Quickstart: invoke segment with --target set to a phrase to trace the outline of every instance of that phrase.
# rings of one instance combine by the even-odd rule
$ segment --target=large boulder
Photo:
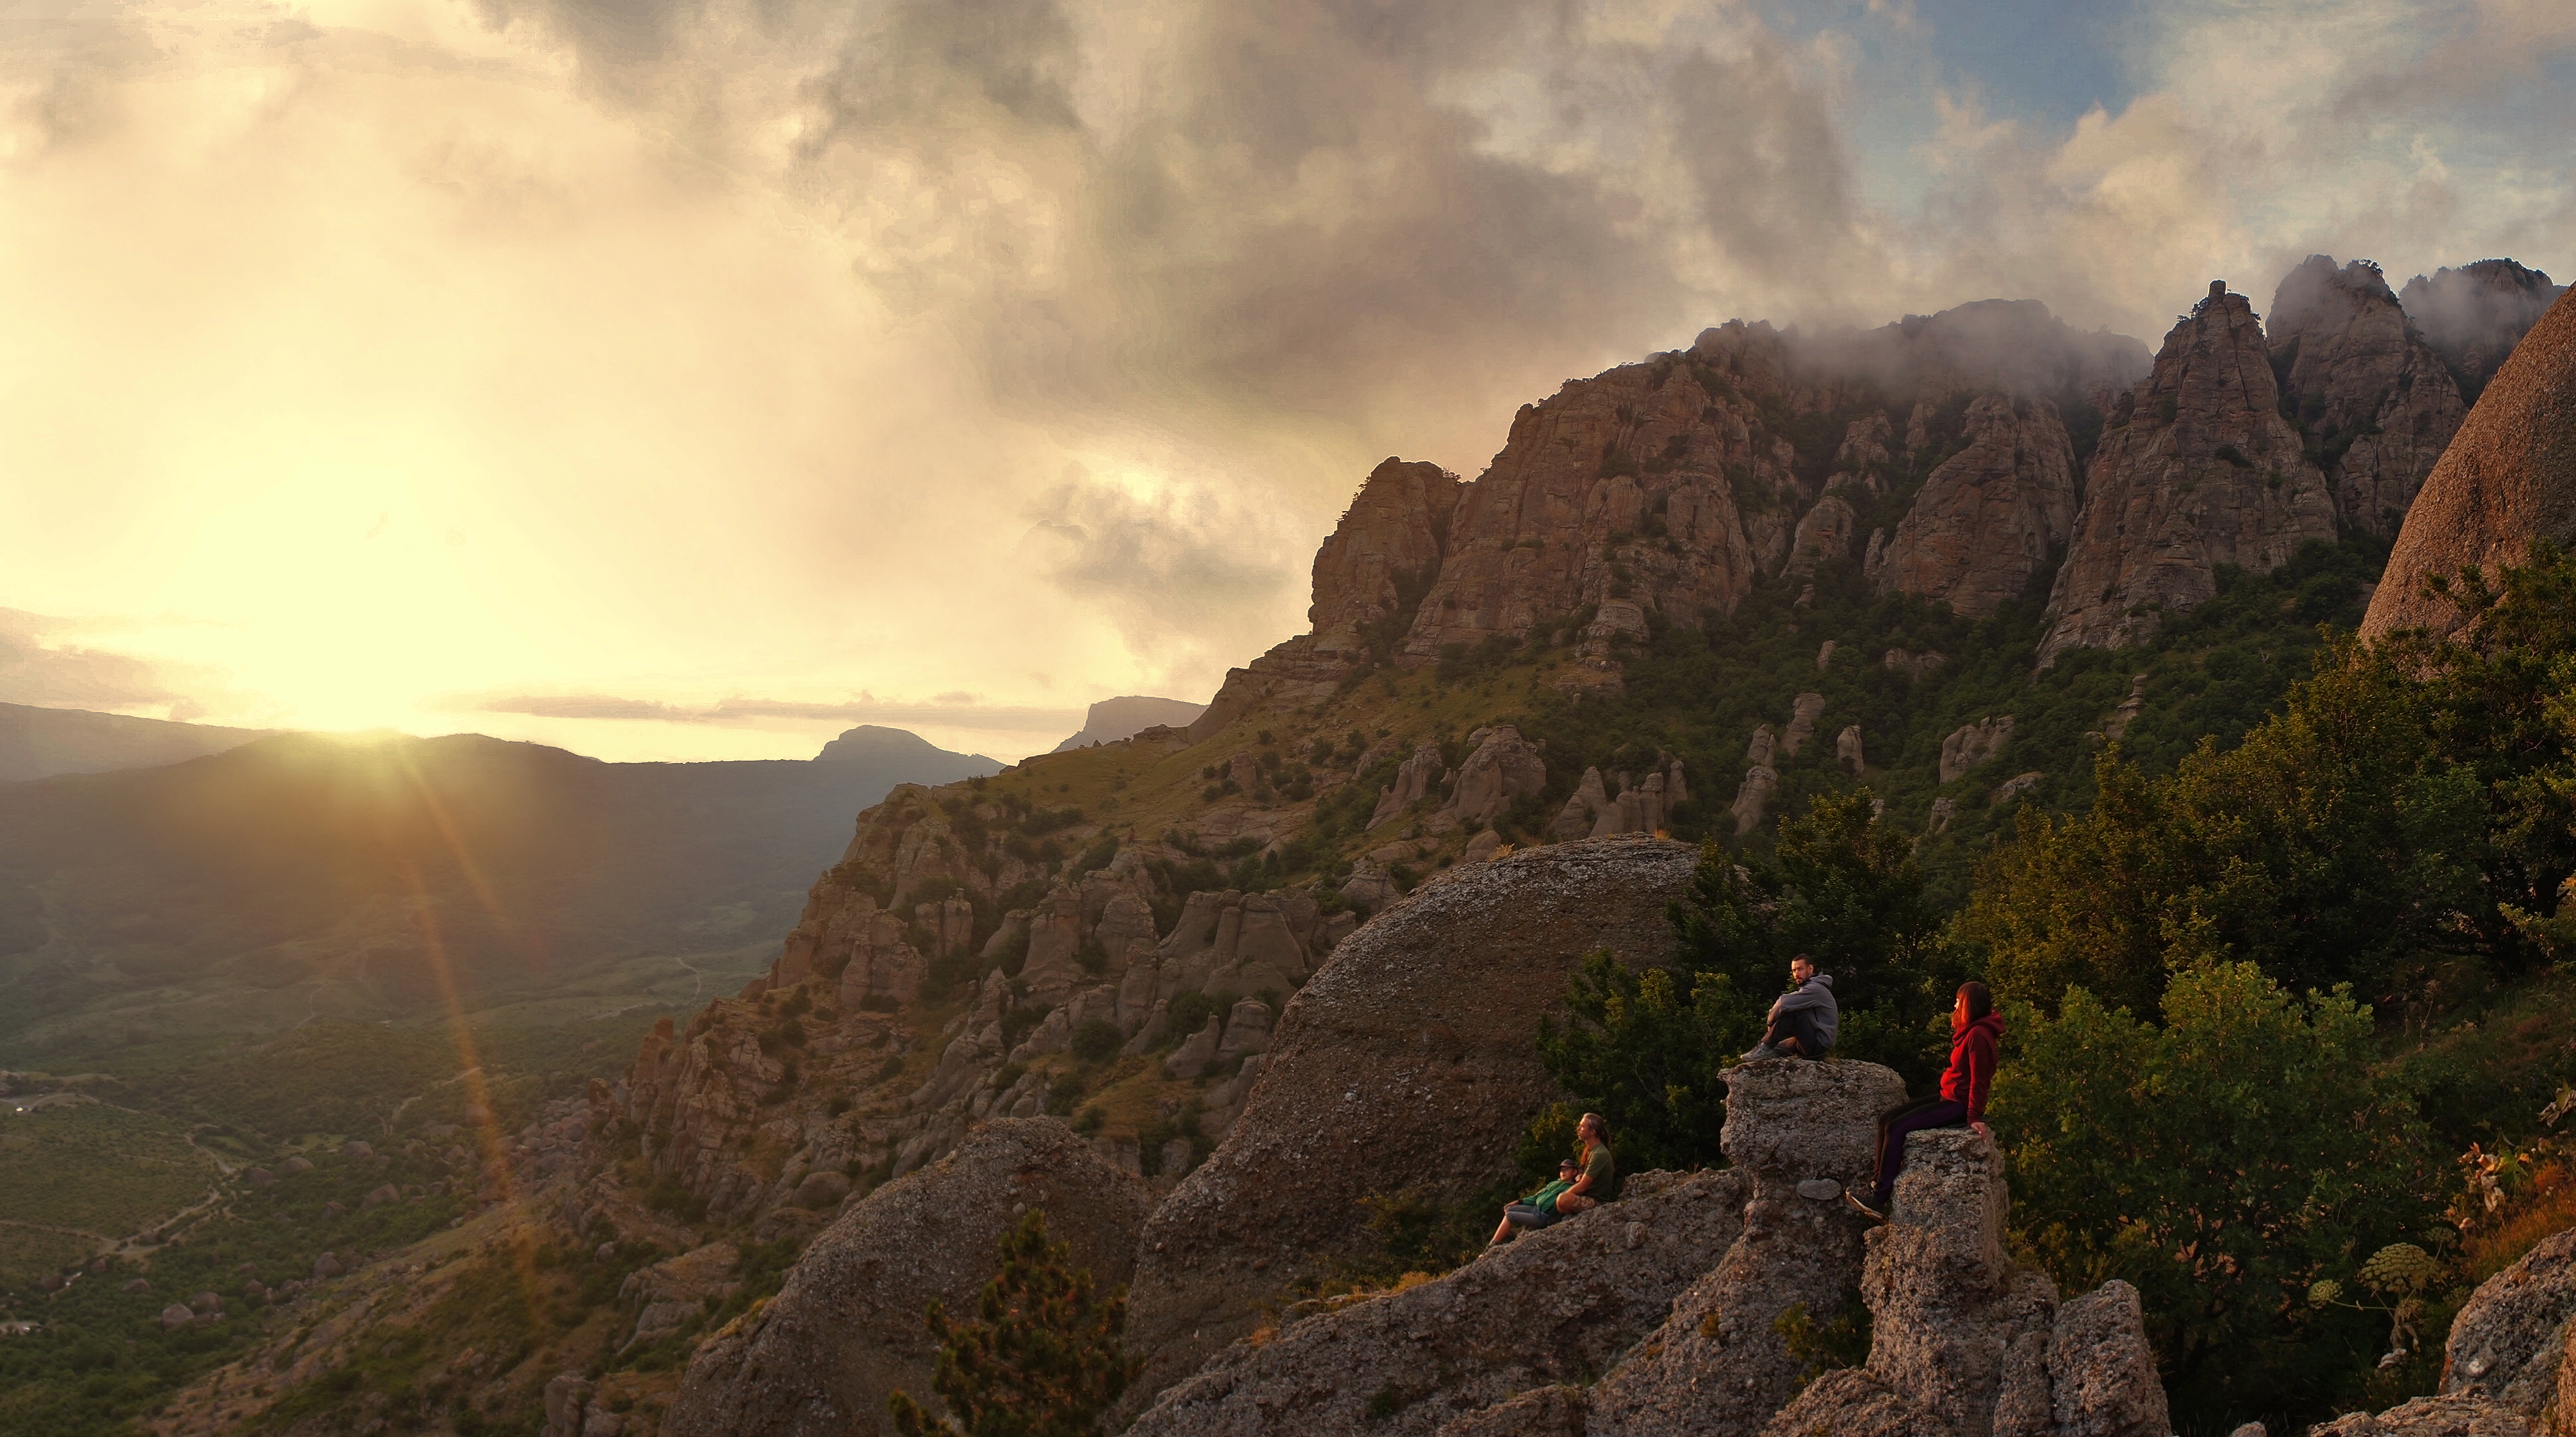
[[[935,1350],[922,1315],[934,1298],[962,1316],[998,1269],[997,1241],[1031,1207],[1045,1211],[1051,1238],[1071,1245],[1074,1263],[1090,1271],[1103,1293],[1124,1283],[1153,1194],[1140,1178],[1113,1165],[1058,1120],[995,1120],[975,1130],[945,1159],[888,1184],[847,1208],[800,1256],[774,1301],[717,1333],[693,1357],[661,1431],[669,1437],[829,1437],[890,1431],[886,1395],[899,1387],[927,1400]]]
[[[1436,1281],[1301,1317],[1294,1309],[1268,1342],[1238,1341],[1190,1378],[1165,1392],[1129,1431],[1129,1437],[1224,1433],[1245,1437],[1359,1437],[1363,1434],[1431,1434],[1460,1411],[1483,1408],[1536,1386],[1576,1381],[1605,1367],[1663,1317],[1672,1297],[1725,1253],[1741,1226],[1745,1181],[1732,1172],[1632,1176],[1626,1199],[1529,1234]]]
[[[1585,841],[1528,850],[1445,873],[1352,934],[1285,1007],[1257,1082],[1221,1145],[1154,1214],[1141,1245],[1133,1298],[1134,1347],[1148,1358],[1142,1393],[1170,1384],[1252,1327],[1305,1273],[1324,1270],[1370,1241],[1354,1213],[1361,1198],[1418,1189],[1445,1202],[1467,1199],[1506,1175],[1529,1116],[1557,1093],[1534,1048],[1539,1019],[1561,1012],[1566,980],[1585,952],[1604,947],[1628,963],[1666,962],[1674,942],[1665,909],[1687,886],[1696,853],[1680,843],[1632,839]]]
[[[2563,295],[2516,345],[2459,428],[2410,509],[2362,625],[2363,636],[2374,639],[2408,627],[2448,633],[2462,618],[2455,605],[2425,592],[2425,580],[2470,566],[2489,572],[2525,560],[2535,540],[2576,546],[2576,305]]]

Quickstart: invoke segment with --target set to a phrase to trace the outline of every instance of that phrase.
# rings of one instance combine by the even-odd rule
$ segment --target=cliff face
[[[2054,403],[1989,392],[1972,401],[1966,413],[1967,447],[1935,469],[1871,570],[1880,592],[1900,591],[1945,601],[1960,613],[1983,617],[2017,596],[2068,542],[2077,508],[2075,455]]]
[[[2335,507],[2324,475],[2304,454],[2301,437],[2279,410],[2280,398],[2262,328],[2247,300],[2214,281],[2209,296],[2168,334],[2149,381],[2138,388],[2103,436],[2075,536],[2050,597],[2058,619],[2040,648],[2042,663],[2071,646],[2116,647],[2153,632],[2165,611],[2188,608],[2215,592],[2215,567],[2225,563],[2264,573],[2287,561],[2304,542],[2336,538]]]
[[[1312,629],[1233,672],[1190,734],[1203,740],[1251,710],[1314,704],[1351,672],[1388,657],[1407,666],[1436,662],[1447,647],[1555,634],[1578,646],[1577,682],[1616,682],[1621,646],[1647,639],[1656,620],[1689,628],[1732,610],[1757,580],[1859,555],[1861,507],[1921,485],[1881,583],[1985,612],[2014,594],[2065,545],[2075,504],[2074,452],[2060,406],[2105,407],[2149,366],[2143,345],[2123,335],[2075,332],[2032,301],[1984,301],[1874,329],[1801,337],[1738,321],[1703,332],[1691,347],[1566,384],[1554,397],[1519,411],[1505,445],[1479,479],[1463,485],[1434,466],[1388,459],[1371,474],[1316,558]]]
[[[2399,296],[2409,316],[2452,370],[2465,400],[2473,404],[2517,344],[2564,291],[2545,274],[2508,259],[2489,259],[2412,278]]]
[[[2393,534],[2467,411],[2447,366],[2413,324],[2375,266],[2359,260],[2337,268],[2329,256],[2312,255],[2280,283],[2268,319],[2268,337],[2273,366],[2282,383],[2281,406],[2311,438],[2310,455],[2320,458],[2341,520],[2348,528]]]
[[[2426,579],[2472,565],[2491,571],[2525,558],[2534,539],[2576,545],[2576,305],[2562,296],[2524,338],[2490,383],[2434,469],[2402,528],[2361,630],[2366,638],[2417,626],[2447,632],[2460,621],[2454,606],[2423,592]]]
[[[1390,457],[1371,473],[1331,536],[1320,547],[1313,564],[1313,600],[1308,614],[1315,634],[1358,638],[1362,630],[1419,598],[1422,588],[1441,567],[1452,516],[1463,488],[1458,478],[1428,463],[1409,463]]]

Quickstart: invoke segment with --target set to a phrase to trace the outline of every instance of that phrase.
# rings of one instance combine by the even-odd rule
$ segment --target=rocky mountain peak
[[[2489,259],[2409,279],[2399,298],[2425,337],[2451,367],[2465,401],[2473,403],[2516,345],[2564,290],[2546,274],[2509,259]]]
[[[2308,452],[2323,468],[2346,526],[2392,534],[2466,412],[2448,368],[2408,318],[2377,266],[2361,259],[2342,265],[2322,254],[2311,256],[2281,281],[2267,326],[2273,367],[2282,387],[2282,407],[2308,439]]]
[[[2301,436],[2280,410],[2280,394],[2262,327],[2247,298],[2213,280],[2208,296],[2168,332],[2148,380],[2114,408],[2092,465],[2084,509],[2049,601],[2058,618],[2039,650],[2042,663],[2074,645],[2116,647],[2154,631],[2164,612],[2189,607],[2215,593],[2215,567],[2227,563],[2264,573],[2286,562],[2304,542],[2336,538],[2335,507],[2324,474],[2305,454]]]
[[[1966,447],[1934,470],[1870,572],[1880,592],[1900,591],[1945,601],[1962,614],[1985,616],[2016,596],[2068,541],[2077,511],[2076,456],[2055,405],[2046,399],[2017,399],[2002,393],[1986,393],[1969,403]]]
[[[1318,551],[1313,564],[1313,602],[1308,615],[1316,633],[1356,631],[1414,602],[1441,565],[1451,521],[1462,487],[1458,478],[1435,465],[1389,457],[1370,474],[1332,534]]]

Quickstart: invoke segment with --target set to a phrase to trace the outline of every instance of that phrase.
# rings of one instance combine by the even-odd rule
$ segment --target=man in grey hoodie
[[[1792,960],[1790,971],[1793,988],[1776,1000],[1770,1011],[1762,1042],[1742,1056],[1747,1060],[1792,1056],[1819,1058],[1831,1048],[1838,1033],[1838,1007],[1832,991],[1832,977],[1818,972],[1807,954],[1799,954]]]

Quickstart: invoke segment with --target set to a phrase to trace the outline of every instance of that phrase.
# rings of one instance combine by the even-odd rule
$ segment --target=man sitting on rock
[[[1788,1056],[1819,1058],[1831,1049],[1838,1032],[1838,1007],[1832,991],[1832,976],[1818,972],[1808,955],[1801,953],[1790,964],[1792,989],[1776,1000],[1769,1013],[1763,1041],[1742,1056],[1747,1061]]]
[[[1510,1241],[1518,1228],[1542,1228],[1558,1220],[1557,1200],[1579,1180],[1580,1170],[1575,1160],[1569,1157],[1560,1161],[1557,1179],[1506,1206],[1503,1218],[1489,1243],[1494,1246]]]

